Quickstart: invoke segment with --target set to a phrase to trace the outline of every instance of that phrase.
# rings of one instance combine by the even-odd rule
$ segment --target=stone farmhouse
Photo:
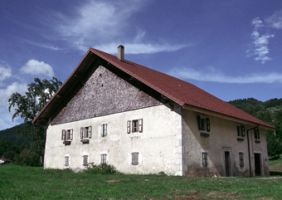
[[[266,134],[275,130],[272,126],[223,101],[192,84],[125,59],[124,54],[124,47],[119,45],[117,57],[96,49],[90,48],[78,66],[54,96],[38,114],[32,122],[46,127],[46,141],[44,167],[49,168],[81,170],[87,167],[91,163],[97,164],[105,163],[115,166],[119,172],[134,174],[147,174],[163,172],[169,175],[218,176],[243,176],[268,175],[268,160]]]

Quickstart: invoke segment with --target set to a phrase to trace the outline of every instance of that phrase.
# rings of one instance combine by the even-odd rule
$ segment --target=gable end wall
[[[105,67],[99,66],[96,70],[87,81],[85,84],[78,92],[59,113],[51,122],[52,125],[65,123],[107,115],[117,113],[149,107],[154,106],[161,105],[161,102],[150,96],[144,92],[135,87],[112,72]]]

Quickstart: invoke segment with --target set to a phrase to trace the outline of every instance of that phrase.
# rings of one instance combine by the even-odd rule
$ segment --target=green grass
[[[184,200],[185,199],[281,199],[282,195],[282,179],[273,177],[251,178],[203,178],[181,177],[162,176],[152,175],[124,175],[120,174],[108,175],[85,173],[76,173],[66,170],[62,171],[58,170],[44,170],[38,167],[25,167],[13,165],[0,166],[0,199],[14,200],[26,199],[28,200],[55,199],[79,200],[88,199],[174,199]]]
[[[275,171],[282,172],[282,158],[274,160],[270,160],[269,162],[269,165],[270,171]]]

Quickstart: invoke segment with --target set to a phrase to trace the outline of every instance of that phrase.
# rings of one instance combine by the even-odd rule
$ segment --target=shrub
[[[92,164],[89,164],[88,169],[87,168],[86,173],[90,173],[103,174],[114,174],[118,173],[114,166],[106,164],[102,164],[96,165],[94,163],[90,163]]]

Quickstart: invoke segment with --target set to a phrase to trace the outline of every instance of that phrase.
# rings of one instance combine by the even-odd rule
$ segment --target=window
[[[139,163],[139,153],[137,152],[133,152],[132,154],[131,152],[131,156],[132,160],[131,158],[131,164],[134,165],[138,165]]]
[[[244,166],[244,153],[243,152],[239,152],[239,164],[240,168],[243,168]]]
[[[143,132],[143,119],[139,119],[137,120],[127,121],[127,132],[129,135],[132,131],[132,133],[139,132]]]
[[[207,167],[208,165],[208,153],[206,152],[202,152],[202,167]]]
[[[107,162],[107,154],[101,154],[101,164],[106,164]]]
[[[88,155],[83,155],[83,166],[88,166]]]
[[[64,163],[65,167],[67,167],[69,166],[69,156],[65,156],[65,165]]]
[[[197,118],[198,125],[198,129],[201,131],[208,132],[210,132],[210,119],[206,116],[202,115],[198,115]]]
[[[260,135],[259,128],[255,127],[257,128],[254,128],[254,134],[255,142],[258,143],[260,142]]]
[[[62,132],[61,139],[63,140],[63,144],[68,145],[70,145],[73,138],[73,129],[70,129],[66,130],[62,130]]]
[[[86,127],[81,127],[80,134],[81,141],[82,140],[91,138],[92,134],[92,127],[90,126]]]
[[[237,126],[237,139],[240,140],[244,140],[245,134],[245,126],[243,125],[239,125],[241,126]]]
[[[107,136],[107,124],[102,124],[101,127],[101,137],[103,137]]]

